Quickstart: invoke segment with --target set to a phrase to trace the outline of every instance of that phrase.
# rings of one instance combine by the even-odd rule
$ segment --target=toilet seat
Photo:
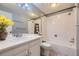
[[[46,48],[50,48],[51,46],[52,45],[46,42],[45,43],[41,43],[41,47]]]

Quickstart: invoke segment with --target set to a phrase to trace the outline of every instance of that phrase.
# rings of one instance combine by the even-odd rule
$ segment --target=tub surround
[[[70,45],[67,43],[65,43],[57,41],[56,42],[54,41],[55,42],[51,41],[47,41],[43,43],[41,43],[41,47],[46,50],[45,51],[43,54],[46,56],[50,55],[53,56],[77,56],[77,49],[75,45],[74,46],[74,42],[71,46],[71,43]]]
[[[12,49],[21,45],[24,44],[26,45],[30,43],[30,45],[32,41],[33,42],[37,40],[39,41],[39,45],[40,44],[40,40],[41,36],[34,34],[23,34],[22,37],[14,37],[11,35],[7,35],[9,36],[5,39],[7,40],[1,41],[0,42],[0,55],[2,53],[6,53],[4,52],[7,51],[10,49]],[[6,54],[2,54],[4,55]],[[28,46],[29,48],[29,45]],[[40,45],[39,46],[40,48]],[[9,52],[7,52],[7,53],[8,53]]]

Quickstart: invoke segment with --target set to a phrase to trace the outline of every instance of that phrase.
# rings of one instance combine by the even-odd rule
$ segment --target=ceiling
[[[17,7],[19,6],[15,3],[3,3],[1,4],[0,5],[2,5],[5,9],[5,7],[9,10],[13,11],[15,13],[19,13],[17,14],[22,15],[26,17],[28,18],[26,19],[32,19],[42,16],[46,14],[52,13],[60,10],[74,6],[74,3],[56,3],[58,4],[54,3],[28,3],[28,4],[30,8],[31,9],[24,9],[20,7]]]

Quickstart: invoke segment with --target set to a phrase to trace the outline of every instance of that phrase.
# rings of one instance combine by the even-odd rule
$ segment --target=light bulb
[[[32,13],[31,15],[33,16],[36,15]]]
[[[55,3],[51,4],[51,7],[56,7],[56,5],[58,4]]]

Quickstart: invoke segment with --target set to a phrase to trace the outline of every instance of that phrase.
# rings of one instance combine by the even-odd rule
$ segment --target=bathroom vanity
[[[16,37],[8,36],[6,40],[4,41],[0,41],[0,56],[39,56],[40,54],[40,45],[41,41],[40,38],[42,37],[35,34],[25,34],[21,37]]]

